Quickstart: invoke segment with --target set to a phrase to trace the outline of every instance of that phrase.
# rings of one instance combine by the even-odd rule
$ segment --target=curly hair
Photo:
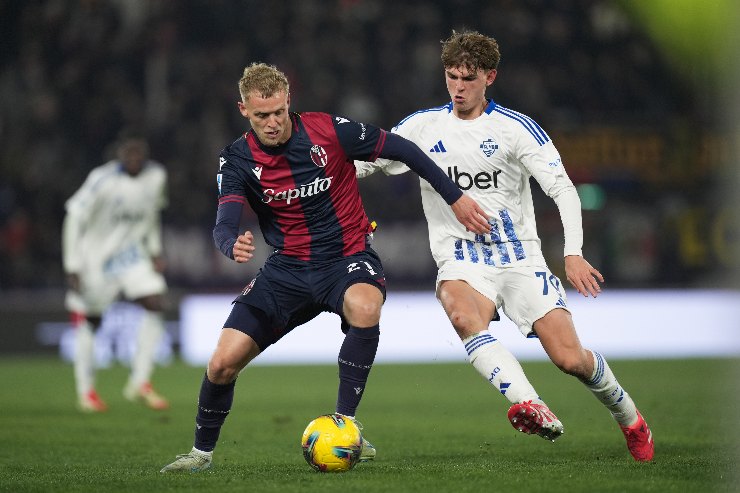
[[[500,55],[498,43],[494,38],[486,36],[475,31],[465,30],[459,33],[453,30],[451,35],[448,39],[441,41],[442,47],[441,60],[445,68],[452,68],[463,67],[473,72],[481,69],[485,71],[497,69],[500,59]]]
[[[281,91],[289,92],[289,83],[286,75],[273,65],[255,62],[245,68],[242,76],[238,84],[239,89],[243,102],[247,101],[250,93],[254,91],[258,92],[263,98],[268,98]]]

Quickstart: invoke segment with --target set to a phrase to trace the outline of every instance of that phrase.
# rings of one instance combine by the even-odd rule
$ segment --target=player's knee
[[[354,305],[350,310],[351,315],[347,317],[351,325],[358,327],[366,327],[376,325],[379,323],[382,304],[370,301]]]
[[[349,303],[345,307],[345,315],[351,326],[362,327],[366,327],[376,325],[379,323],[382,304],[382,299],[365,298],[361,299],[356,299]]]
[[[583,378],[586,373],[586,365],[582,356],[576,353],[566,353],[552,358],[553,363],[564,373],[580,378]]]
[[[379,324],[381,310],[383,303],[383,296],[380,290],[376,287],[369,284],[357,283],[349,288],[345,294],[343,302],[343,314],[350,325],[357,327],[369,327]]]
[[[462,337],[470,333],[475,323],[475,317],[473,317],[468,313],[462,310],[454,310],[449,313],[449,320],[458,334]]]
[[[232,382],[236,377],[238,375],[239,369],[229,363],[224,359],[215,354],[214,354],[209,361],[207,373],[208,375],[208,379],[213,383],[223,385]]]

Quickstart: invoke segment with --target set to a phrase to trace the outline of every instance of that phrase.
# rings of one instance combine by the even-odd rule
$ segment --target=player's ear
[[[238,101],[237,104],[238,107],[240,112],[245,118],[249,118],[249,114],[245,104],[242,101]]]
[[[288,93],[286,97],[286,108],[289,108],[290,106],[290,93]]]
[[[487,73],[486,78],[486,86],[490,86],[494,81],[496,77],[497,73],[497,69],[492,69]]]

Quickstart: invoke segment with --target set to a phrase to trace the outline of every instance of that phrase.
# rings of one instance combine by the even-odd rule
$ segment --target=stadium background
[[[217,152],[246,128],[235,108],[241,68],[252,61],[265,61],[281,67],[290,77],[293,111],[328,111],[389,128],[417,108],[437,106],[447,100],[439,59],[439,42],[454,28],[470,27],[498,38],[503,53],[498,78],[488,96],[535,118],[551,135],[581,196],[584,208],[585,256],[605,274],[610,290],[729,290],[737,295],[739,287],[738,236],[738,68],[735,62],[737,8],[731,0],[696,2],[688,0],[568,0],[408,2],[350,0],[265,2],[229,1],[63,1],[6,1],[0,3],[0,308],[0,353],[58,350],[39,341],[40,327],[49,322],[64,323],[60,238],[64,203],[92,168],[110,157],[110,144],[124,127],[146,128],[154,158],[164,163],[170,173],[170,206],[164,217],[168,278],[172,289],[168,318],[177,324],[180,299],[196,293],[234,293],[253,276],[262,258],[240,268],[226,261],[213,246],[211,231],[215,216],[215,173]],[[411,174],[399,177],[371,177],[361,182],[367,213],[380,224],[375,245],[384,259],[391,291],[430,291],[436,273],[428,249],[416,178]],[[561,276],[562,231],[555,205],[535,188],[539,231],[552,269]]]

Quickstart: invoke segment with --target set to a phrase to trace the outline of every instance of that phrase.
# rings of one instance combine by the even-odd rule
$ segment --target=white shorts
[[[555,308],[567,309],[567,297],[558,277],[552,274],[546,265],[515,267],[494,267],[454,260],[443,261],[439,268],[436,284],[438,288],[441,281],[450,280],[462,280],[495,303],[497,309],[502,310],[508,318],[515,323],[525,337],[536,337],[533,328],[533,323]]]
[[[68,311],[94,316],[99,316],[113,303],[122,298],[129,301],[153,295],[163,294],[168,290],[164,276],[153,268],[152,262],[147,259],[138,262],[113,274],[106,274],[100,269],[91,269],[80,273],[80,292],[68,290],[65,301],[65,305]]]

